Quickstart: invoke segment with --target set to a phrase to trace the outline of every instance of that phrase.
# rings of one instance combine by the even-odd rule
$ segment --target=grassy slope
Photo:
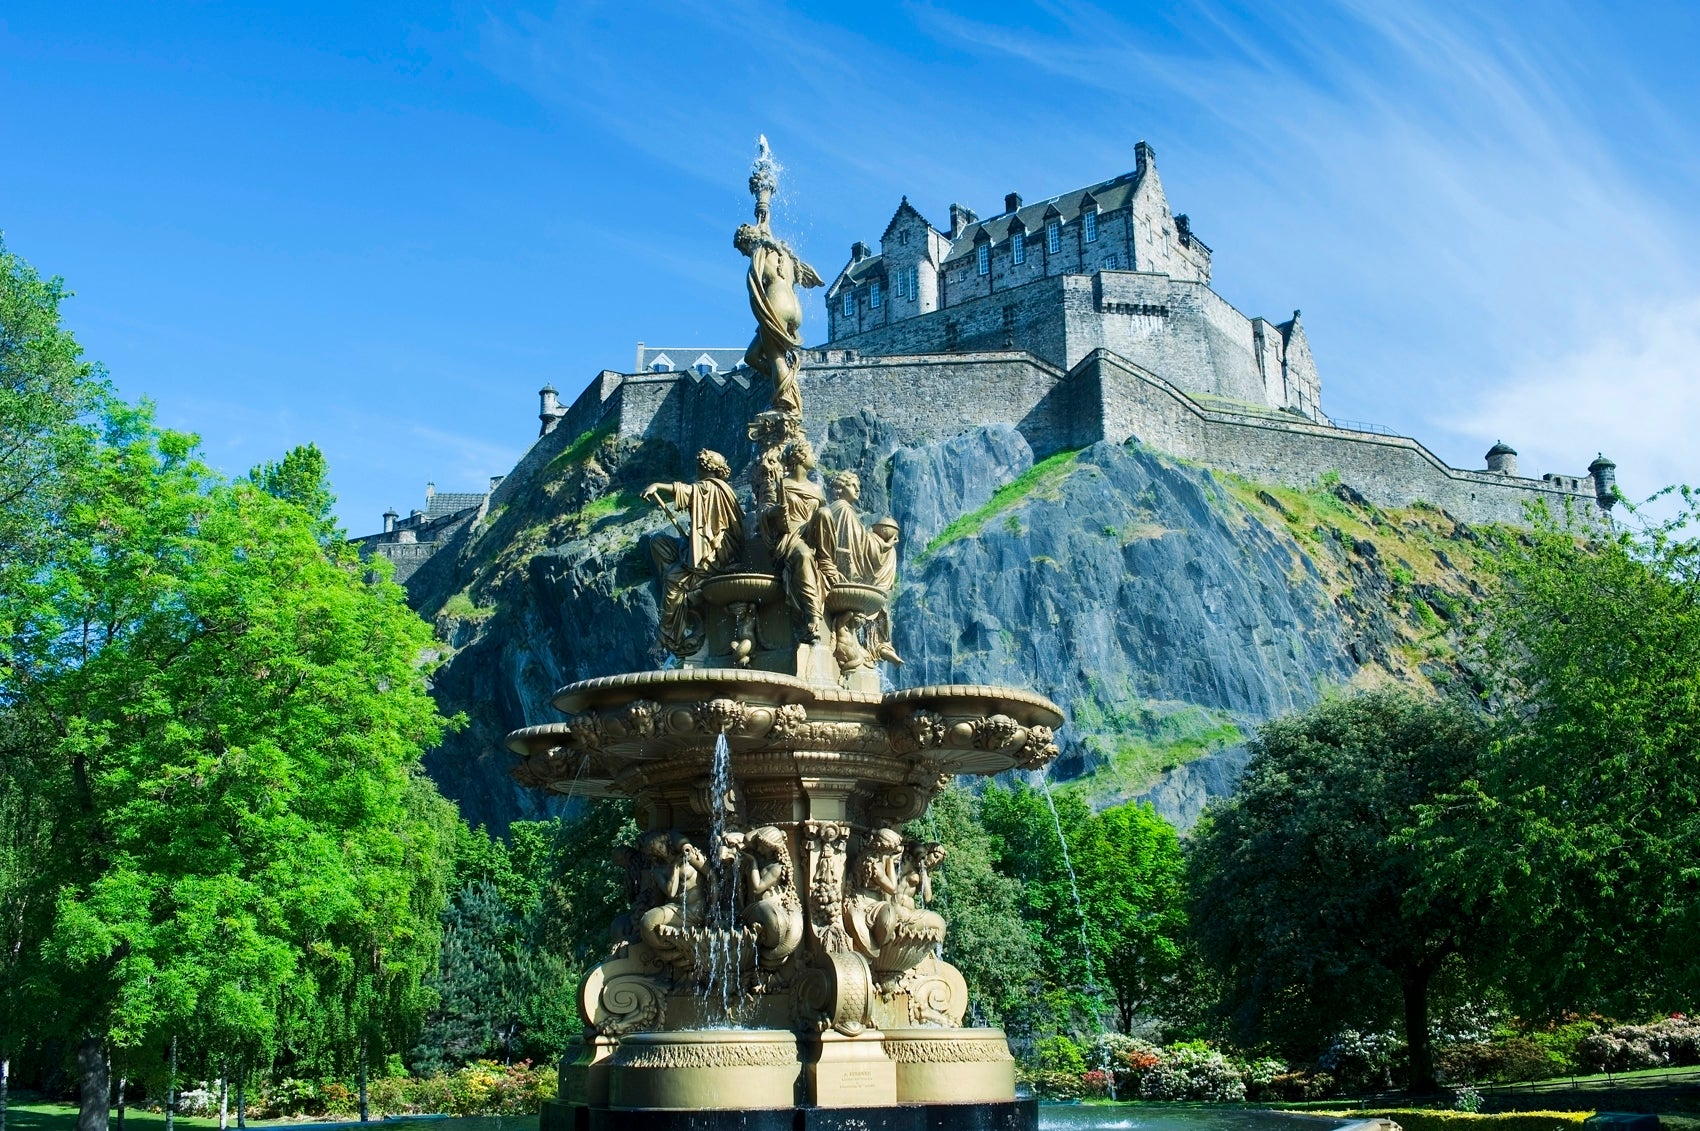
[[[1215,471],[1211,472],[1225,490],[1224,508],[1234,521],[1260,523],[1290,540],[1295,556],[1294,582],[1305,576],[1297,555],[1308,557],[1342,614],[1361,621],[1378,612],[1391,624],[1396,643],[1384,660],[1366,665],[1356,681],[1369,686],[1389,682],[1429,686],[1446,678],[1454,658],[1454,627],[1487,569],[1483,536],[1461,527],[1438,509],[1420,506],[1389,511],[1351,500],[1332,477],[1305,489],[1271,486]],[[1145,702],[1130,691],[1096,698],[1119,705],[1105,710],[1092,703],[1073,704],[1074,722],[1101,763],[1092,771],[1068,784],[1098,808],[1140,793],[1170,769],[1249,738],[1230,716],[1194,705]],[[1373,563],[1374,591],[1363,586],[1346,563],[1353,559]]]

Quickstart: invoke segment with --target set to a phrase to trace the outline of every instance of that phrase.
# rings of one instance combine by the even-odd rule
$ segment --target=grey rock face
[[[1071,720],[1059,735],[1065,754],[1050,771],[1060,781],[1092,772],[1094,802],[1146,799],[1178,826],[1189,827],[1211,798],[1231,792],[1248,757],[1242,741],[1260,721],[1306,706],[1389,650],[1393,614],[1377,588],[1387,584],[1372,548],[1321,541],[1302,548],[1274,509],[1249,509],[1210,472],[1130,446],[1100,443],[1039,465],[1019,432],[1008,426],[977,428],[928,447],[894,448],[890,430],[869,412],[832,422],[819,439],[824,467],[859,471],[865,512],[891,511],[902,526],[904,555],[894,613],[897,649],[907,662],[890,673],[898,686],[977,681],[1031,688],[1063,704]],[[644,540],[664,522],[631,493],[680,461],[677,454],[610,442],[582,467],[558,469],[524,494],[526,513],[499,515],[409,582],[417,606],[429,613],[463,590],[497,612],[479,623],[438,620],[457,650],[435,682],[446,712],[466,711],[470,723],[430,757],[427,768],[470,820],[498,827],[557,805],[511,782],[502,737],[511,728],[557,719],[547,697],[572,680],[658,666],[651,644],[657,614]]]

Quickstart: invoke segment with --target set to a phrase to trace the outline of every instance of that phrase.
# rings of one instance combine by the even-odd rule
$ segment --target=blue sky
[[[951,200],[993,213],[1009,190],[1039,199],[1131,168],[1135,140],[1152,143],[1171,200],[1215,251],[1216,288],[1245,312],[1282,318],[1302,307],[1331,414],[1412,432],[1453,463],[1473,467],[1496,437],[1520,449],[1524,470],[1577,472],[1604,449],[1631,493],[1700,476],[1700,67],[1700,5],[1396,3],[1067,5],[500,4],[10,3],[0,6],[0,224],[12,249],[73,286],[66,319],[127,395],[153,397],[165,422],[201,433],[211,460],[233,474],[309,439],[327,449],[348,528],[373,530],[384,506],[420,506],[425,482],[467,491],[506,471],[535,434],[536,389],[549,380],[570,399],[598,369],[629,367],[636,342],[737,345],[750,329],[731,231],[747,214],[746,173],[756,133],[766,131],[786,171],[777,224],[830,279],[855,239],[875,241],[902,194],[942,226]],[[805,332],[817,343],[825,330],[817,298]]]

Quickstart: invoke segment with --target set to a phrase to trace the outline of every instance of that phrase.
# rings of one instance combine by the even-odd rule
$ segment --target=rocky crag
[[[1340,685],[1451,678],[1449,628],[1481,569],[1480,536],[1439,509],[1379,510],[1332,476],[1304,491],[1249,483],[1130,444],[1100,443],[1036,460],[1024,437],[1011,426],[983,426],[928,446],[900,447],[883,421],[866,411],[830,422],[820,445],[822,470],[855,469],[864,481],[863,511],[892,513],[903,529],[904,551],[894,618],[903,666],[889,672],[897,686],[966,681],[1027,686],[1066,706],[1071,722],[1057,735],[1065,754],[1049,772],[1099,805],[1140,797],[1184,829],[1209,800],[1232,790],[1246,759],[1245,737],[1263,720],[1307,705]],[[557,720],[547,696],[573,680],[661,666],[661,654],[647,652],[658,614],[645,539],[667,520],[637,497],[647,482],[682,478],[694,452],[591,432],[565,443],[550,461],[523,465],[506,504],[466,528],[407,582],[415,607],[435,620],[448,657],[434,685],[445,711],[466,713],[467,724],[427,759],[431,774],[471,821],[496,827],[538,813],[541,795],[513,784],[502,737],[517,727]]]

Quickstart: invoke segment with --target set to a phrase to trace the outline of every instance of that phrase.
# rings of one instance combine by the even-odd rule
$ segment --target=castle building
[[[982,425],[1011,424],[1038,458],[1102,441],[1132,443],[1256,481],[1303,487],[1334,477],[1380,507],[1433,504],[1466,521],[1523,523],[1530,502],[1607,514],[1615,501],[1615,465],[1601,454],[1583,473],[1522,474],[1512,447],[1496,442],[1481,469],[1453,468],[1417,440],[1376,426],[1331,419],[1322,410],[1320,377],[1297,312],[1280,324],[1242,314],[1211,288],[1211,250],[1169,206],[1150,145],[1139,142],[1131,172],[1030,205],[1012,192],[1002,212],[985,220],[953,203],[948,232],[936,228],[904,198],[884,230],[878,253],[859,241],[826,292],[828,341],[803,353],[804,425],[817,440],[874,416],[894,446],[933,444]],[[427,508],[404,519],[387,513],[383,532],[358,539],[363,552],[390,556],[404,578],[453,533],[505,498],[578,438],[597,433],[670,445],[681,454],[714,447],[739,467],[748,456],[747,422],[766,402],[772,390],[743,363],[744,347],[655,347],[639,342],[631,371],[602,370],[568,406],[550,384],[539,391],[539,437],[503,484],[482,495],[427,496]]]
[[[384,512],[381,532],[349,539],[364,557],[381,556],[393,563],[395,581],[404,582],[457,532],[486,513],[491,495],[501,484],[504,476],[492,476],[486,492],[438,492],[432,482],[425,486],[425,508],[415,508],[404,518],[392,508]]]
[[[1321,421],[1320,380],[1297,313],[1283,323],[1243,315],[1211,288],[1211,250],[1193,232],[1188,217],[1171,211],[1149,144],[1136,146],[1133,171],[1029,205],[1015,192],[1005,197],[1003,212],[984,220],[960,204],[951,204],[949,232],[937,230],[904,197],[884,231],[877,254],[860,241],[826,293],[830,348],[853,350],[862,355],[908,355],[1020,349],[1068,370],[1098,349],[1108,350],[1190,392],[1288,411]]]

